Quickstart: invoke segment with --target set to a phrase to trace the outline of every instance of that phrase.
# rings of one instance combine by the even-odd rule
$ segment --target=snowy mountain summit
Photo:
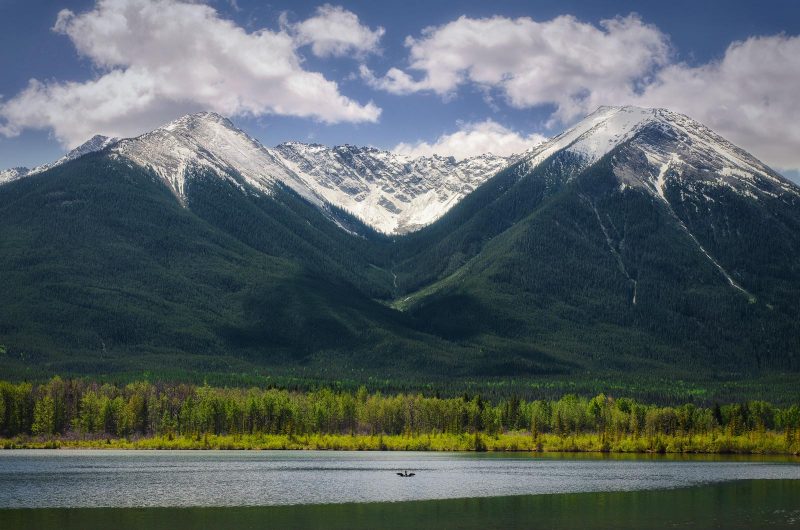
[[[607,183],[616,181],[616,185],[608,188],[607,193],[644,193],[664,208],[670,218],[689,239],[699,253],[718,270],[730,286],[755,301],[755,297],[744,287],[734,271],[726,269],[708,246],[701,242],[704,233],[712,233],[717,238],[729,237],[732,210],[768,212],[767,217],[777,205],[795,210],[800,204],[800,189],[752,156],[701,124],[684,115],[664,109],[631,107],[601,107],[575,126],[525,154],[518,165],[518,175],[532,176],[538,168],[555,162],[555,172],[563,182],[593,174]],[[589,193],[579,192],[582,200],[595,216],[611,253],[619,263],[620,270],[632,286],[632,304],[636,305],[638,280],[635,273],[626,268],[622,255],[625,238],[615,239],[615,228],[607,212],[601,212]]]
[[[724,187],[755,198],[763,194],[774,196],[784,193],[798,195],[798,188],[754,157],[717,134],[702,124],[684,115],[660,108],[620,107],[605,106],[599,108],[572,128],[544,143],[527,153],[522,162],[528,170],[534,168],[556,153],[565,152],[575,156],[582,168],[589,167],[617,147],[626,146],[625,152],[613,161],[614,173],[619,180],[621,189],[629,187],[643,190],[666,201],[665,192],[668,186],[681,187],[684,192],[698,192],[702,186]]]
[[[0,170],[0,185],[10,182],[12,182],[26,176],[30,173],[29,169],[25,167],[14,167],[3,170]]]
[[[323,146],[292,142],[279,145],[275,149],[286,166],[303,180],[306,185],[326,201],[349,211],[368,224],[386,233],[403,233],[415,230],[433,222],[469,193],[508,164],[509,159],[489,154],[478,155],[459,161],[451,157],[437,156],[413,158],[373,148],[347,145],[330,148]]]
[[[0,170],[0,185],[27,176],[38,174],[90,153],[103,150],[117,142],[118,138],[112,138],[101,135],[95,135],[91,139],[72,150],[57,160],[50,163],[41,165],[31,169],[24,167],[17,167],[4,170]]]
[[[412,158],[373,148],[346,145],[333,147],[295,142],[281,144],[275,148],[267,148],[237,128],[227,119],[215,113],[199,113],[183,117],[140,137],[120,141],[111,152],[152,170],[159,175],[182,202],[187,200],[186,180],[201,171],[208,170],[232,182],[243,190],[252,189],[268,194],[277,183],[287,186],[317,206],[334,205],[351,213],[375,229],[388,234],[404,233],[432,223],[463,197],[508,164],[508,159],[486,154],[459,161],[452,158],[439,156]]]
[[[798,188],[749,154],[689,117],[663,109],[629,107],[601,107],[566,131],[514,158],[482,154],[462,160],[444,156],[411,157],[373,148],[344,145],[333,147],[289,141],[272,148],[265,147],[216,113],[204,112],[187,115],[139,137],[120,140],[98,135],[55,162],[32,169],[14,168],[0,172],[0,184],[45,171],[90,152],[106,150],[112,155],[153,171],[185,206],[189,201],[186,182],[207,173],[229,181],[244,192],[271,194],[277,185],[286,186],[325,211],[332,205],[349,212],[374,229],[387,234],[404,234],[433,223],[464,197],[501,170],[513,164],[519,175],[528,175],[546,161],[562,157],[562,178],[572,178],[613,152],[612,168],[620,190],[633,189],[647,193],[669,205],[670,190],[705,201],[713,201],[711,190],[726,189],[750,198],[800,196]]]

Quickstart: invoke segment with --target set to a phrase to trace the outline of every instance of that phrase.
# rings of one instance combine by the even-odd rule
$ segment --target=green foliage
[[[759,400],[718,406],[722,420],[718,421],[713,409],[689,404],[673,407],[642,404],[627,398],[616,399],[602,394],[590,399],[568,394],[556,400],[527,400],[514,397],[490,403],[477,395],[448,398],[426,397],[420,394],[369,394],[363,387],[352,393],[324,388],[310,392],[252,388],[245,389],[139,382],[120,386],[81,380],[56,380],[40,385],[0,383],[5,409],[0,435],[13,439],[9,444],[37,447],[57,441],[60,446],[94,446],[138,448],[277,448],[514,451],[735,452],[797,453],[800,449],[800,406],[778,407]]]
[[[55,416],[56,412],[54,400],[49,395],[45,395],[41,399],[37,400],[34,406],[33,417],[33,422],[31,428],[32,435],[51,435],[55,433]]]
[[[751,249],[745,242],[733,242],[735,234],[754,234],[754,228],[741,226],[735,217],[725,219],[731,239],[725,244],[743,249],[729,270],[764,268],[763,282],[770,283],[783,266],[783,278],[766,291],[756,281],[743,283],[758,298],[755,304],[730,285],[659,201],[635,190],[618,193],[609,165],[600,164],[541,200],[517,188],[536,175],[526,177],[502,196],[515,198],[514,204],[534,204],[526,218],[509,218],[508,228],[500,235],[484,242],[471,260],[403,306],[433,333],[455,340],[476,342],[495,355],[516,351],[525,362],[564,367],[572,371],[578,366],[638,373],[691,366],[693,372],[712,370],[726,375],[766,373],[779,370],[796,371],[800,366],[800,330],[796,304],[778,303],[778,299],[800,298],[800,275],[789,273],[800,265],[800,230],[793,228],[800,219],[795,208],[793,222],[776,221],[776,229],[786,240],[778,247],[785,265],[776,265],[767,254],[743,255]],[[477,233],[492,231],[488,227],[472,229]],[[762,265],[770,261],[770,273]]]
[[[611,384],[623,387],[629,395],[654,401],[681,399],[765,397],[781,402],[797,399],[793,377],[800,368],[800,212],[779,198],[748,202],[723,188],[701,190],[713,201],[696,205],[673,189],[667,189],[674,212],[647,194],[629,189],[621,193],[610,164],[613,157],[636,157],[625,144],[585,172],[572,155],[561,153],[529,172],[524,164],[512,166],[476,190],[433,225],[408,236],[391,238],[375,233],[339,209],[322,212],[281,186],[269,196],[243,193],[230,182],[199,171],[187,180],[187,204],[180,204],[153,174],[98,153],[0,187],[0,271],[4,280],[0,305],[0,374],[13,380],[42,380],[54,374],[103,376],[120,382],[151,372],[164,379],[244,384],[285,383],[308,389],[335,381],[392,390],[436,388],[451,394],[470,388],[487,395],[530,397],[545,384],[551,395],[569,393],[574,383],[585,393],[605,392]],[[754,304],[731,286],[687,234],[681,222],[755,298]],[[107,403],[104,421],[121,432],[135,432],[128,410]],[[664,380],[696,381],[717,393],[697,396]],[[575,410],[550,410],[566,432],[575,429]],[[10,412],[15,422],[33,421],[34,408]],[[515,404],[503,413],[523,427]],[[52,391],[56,408],[67,390]],[[762,382],[784,376],[780,388]],[[66,421],[57,415],[53,421],[60,430]]]
[[[58,169],[0,188],[0,238],[3,242],[0,261],[5,286],[0,292],[0,334],[9,351],[0,357],[4,375],[12,371],[30,376],[32,372],[85,374],[162,369],[166,364],[197,372],[251,372],[254,367],[310,367],[316,375],[330,369],[333,356],[341,372],[360,370],[365,365],[377,371],[386,365],[400,373],[412,366],[452,373],[451,358],[465,350],[414,330],[406,316],[370,298],[392,282],[390,276],[376,267],[364,247],[368,242],[348,235],[291,192],[280,190],[271,198],[250,197],[200,174],[192,182],[192,210],[182,207],[151,174],[93,154]],[[398,365],[396,352],[409,352]]]

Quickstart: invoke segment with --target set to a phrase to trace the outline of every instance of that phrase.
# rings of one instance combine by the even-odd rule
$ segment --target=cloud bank
[[[466,88],[485,92],[487,101],[502,102],[513,109],[543,108],[550,112],[543,125],[554,134],[602,105],[658,106],[689,114],[779,170],[800,170],[800,101],[796,94],[800,81],[800,37],[788,35],[755,36],[730,44],[721,56],[705,64],[678,63],[668,35],[635,15],[588,23],[568,15],[541,22],[528,17],[459,18],[438,26],[431,26],[405,39],[408,61],[379,74],[360,63],[361,78],[372,88],[397,95],[432,94],[450,101]],[[188,0],[98,0],[92,10],[78,14],[63,9],[52,29],[67,37],[97,73],[87,81],[32,80],[22,92],[0,102],[0,134],[11,137],[27,129],[50,129],[61,143],[70,148],[97,133],[123,137],[141,133],[183,113],[209,109],[229,116],[274,114],[307,118],[327,123],[376,122],[382,111],[374,102],[358,102],[343,94],[337,83],[306,67],[301,53],[309,53],[321,59],[351,57],[362,63],[379,52],[385,28],[365,26],[355,13],[327,3],[317,8],[311,18],[291,22],[284,16],[278,29],[249,31],[224,18],[208,5]],[[522,151],[540,136],[520,133],[490,120],[464,124],[460,130],[432,140],[398,144],[399,151],[464,155],[487,151],[503,154],[514,144]]]
[[[118,136],[131,136],[152,128],[177,115],[196,110],[213,110],[230,116],[275,114],[310,118],[327,123],[377,121],[381,111],[373,102],[362,104],[341,94],[338,85],[321,74],[305,70],[296,48],[310,43],[313,52],[322,56],[372,49],[384,31],[362,27],[354,15],[340,8],[322,6],[313,18],[299,25],[295,35],[284,29],[275,32],[264,29],[252,33],[223,18],[211,6],[174,0],[98,0],[93,10],[80,14],[62,9],[53,29],[69,38],[81,55],[89,60],[100,74],[86,82],[31,81],[23,91],[0,105],[0,133],[11,137],[26,129],[52,129],[57,139],[68,147],[77,145],[96,133]],[[344,42],[319,31],[318,22],[327,17],[348,30]]]
[[[418,78],[394,67],[381,78],[364,68],[361,75],[373,86],[399,95],[425,91],[448,96],[465,83],[500,91],[509,105],[517,109],[553,103],[557,108],[555,116],[563,120],[570,120],[586,114],[611,96],[633,95],[638,84],[658,67],[667,64],[670,53],[668,38],[655,27],[645,24],[636,16],[601,21],[599,28],[570,16],[560,16],[548,22],[538,22],[526,17],[514,19],[499,17],[474,19],[463,16],[448,24],[424,29],[420,38],[407,37],[406,45],[409,49],[409,70],[422,73]]]
[[[558,131],[601,105],[623,105],[660,106],[690,115],[780,170],[800,169],[800,99],[796,95],[800,80],[800,37],[783,35],[753,37],[729,45],[722,58],[699,66],[675,62],[668,35],[633,15],[602,21],[596,26],[565,15],[543,23],[527,18],[471,18],[463,16],[447,24],[425,28],[419,37],[407,37],[408,64],[405,69],[394,67],[381,76],[362,65],[361,76],[372,87],[394,94],[432,93],[452,99],[462,87],[469,86],[500,95],[510,107],[523,109],[548,105],[554,107],[546,126]]]
[[[778,36],[753,37],[741,42],[733,42],[720,60],[696,67],[679,64],[671,65],[663,69],[641,95],[626,100],[639,105],[666,107],[686,114],[704,123],[774,167],[782,169],[800,169],[800,98],[797,91],[800,86],[800,37]]]
[[[440,136],[435,142],[431,143],[421,141],[414,143],[401,143],[394,147],[394,152],[411,156],[429,156],[436,154],[455,157],[457,159],[462,159],[482,153],[490,153],[501,156],[508,156],[520,153],[544,141],[545,137],[536,133],[525,135],[511,130],[492,120],[486,120],[481,122],[464,124],[458,131]]]

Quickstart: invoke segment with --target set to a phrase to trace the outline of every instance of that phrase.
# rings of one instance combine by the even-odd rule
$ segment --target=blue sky
[[[461,1],[270,2],[243,0],[185,4],[175,0],[109,0],[64,2],[0,0],[0,168],[48,162],[95,133],[127,136],[144,132],[187,112],[211,109],[231,116],[236,124],[269,146],[285,140],[364,144],[416,153],[438,151],[463,156],[476,149],[514,150],[560,131],[600,104],[636,104],[668,107],[693,116],[795,179],[800,163],[800,104],[795,94],[800,83],[800,1],[731,2]]]

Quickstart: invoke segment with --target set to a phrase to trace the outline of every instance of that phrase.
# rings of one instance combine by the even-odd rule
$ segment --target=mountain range
[[[684,377],[743,378],[800,371],[800,189],[749,154],[689,117],[662,109],[602,107],[569,130],[514,157],[479,155],[463,160],[438,156],[414,158],[366,147],[286,143],[268,149],[216,113],[191,114],[134,139],[96,137],[51,165],[0,171],[0,271],[7,287],[0,292],[0,367],[17,374],[64,373],[92,374],[147,370],[161,373],[278,371],[322,379],[391,377],[470,378],[650,374]]]
[[[55,162],[32,168],[13,168],[0,172],[0,183],[43,172],[86,154],[110,147],[109,151],[152,171],[162,178],[181,203],[186,200],[186,178],[199,169],[206,168],[240,187],[268,193],[276,183],[288,186],[309,202],[324,209],[329,204],[353,213],[374,229],[387,234],[399,234],[418,229],[438,219],[455,203],[509,163],[508,158],[484,154],[458,161],[451,157],[435,156],[414,158],[372,148],[347,145],[330,148],[317,144],[289,142],[268,149],[238,129],[227,119],[217,114],[204,112],[185,116],[140,137],[124,140],[97,135]]]

